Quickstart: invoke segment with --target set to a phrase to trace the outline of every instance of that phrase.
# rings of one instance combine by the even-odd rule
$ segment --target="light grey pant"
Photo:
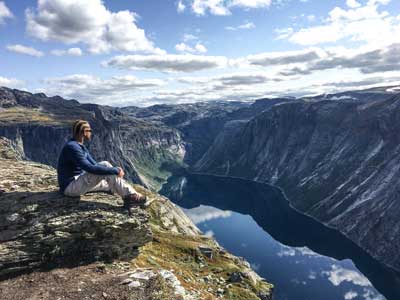
[[[122,178],[121,178],[116,175],[98,175],[86,172],[84,172],[76,177],[75,180],[69,183],[64,192],[64,195],[74,197],[82,195],[88,192],[101,191],[110,191],[116,193],[122,197],[126,196],[126,195],[135,193],[141,195],[140,193],[136,192],[134,188],[127,182]],[[98,164],[109,167],[113,166],[107,161],[103,161],[98,163]]]

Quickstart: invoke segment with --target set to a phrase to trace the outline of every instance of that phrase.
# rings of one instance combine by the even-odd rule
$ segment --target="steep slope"
[[[300,101],[277,105],[257,116],[248,122],[229,127],[217,137],[213,145],[197,164],[195,170],[199,172],[236,176],[272,184],[282,188],[293,206],[332,227],[338,229],[379,260],[395,269],[400,271],[400,250],[398,242],[400,235],[400,203],[399,198],[400,152],[400,95],[392,95],[388,100],[386,94],[384,100],[364,101],[357,99],[350,99],[338,101]]]
[[[125,107],[120,109],[133,117],[142,119],[157,124],[161,124],[175,129],[179,131],[185,144],[185,151],[184,162],[190,166],[200,159],[211,145],[226,123],[233,120],[247,120],[276,104],[284,102],[293,101],[293,98],[282,98],[270,99],[266,98],[264,99],[259,99],[253,102],[225,101],[214,101],[185,104],[171,105],[156,105],[144,108],[132,107]]]

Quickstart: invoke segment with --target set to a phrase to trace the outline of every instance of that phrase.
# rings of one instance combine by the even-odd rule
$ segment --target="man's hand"
[[[119,170],[118,177],[123,178],[125,173],[124,172],[122,168],[118,167]]]

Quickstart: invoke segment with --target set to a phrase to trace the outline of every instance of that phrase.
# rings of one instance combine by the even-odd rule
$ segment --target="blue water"
[[[258,274],[275,285],[274,300],[336,300],[340,299],[371,300],[400,300],[400,280],[398,274],[387,269],[350,241],[336,231],[328,228],[310,218],[299,213],[290,207],[280,191],[267,185],[242,180],[200,175],[191,175],[184,178],[175,178],[161,191],[182,207],[185,212],[204,233],[215,238],[219,244],[235,255],[244,257]]]

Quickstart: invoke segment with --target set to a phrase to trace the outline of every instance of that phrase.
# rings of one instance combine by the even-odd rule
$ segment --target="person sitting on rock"
[[[124,206],[130,214],[130,208],[134,206],[139,206],[143,207],[146,201],[146,197],[137,192],[132,186],[123,179],[124,173],[123,169],[119,167],[114,167],[107,161],[96,162],[92,157],[83,143],[91,139],[92,132],[89,122],[82,120],[76,120],[73,125],[72,132],[73,136],[63,147],[58,160],[57,173],[60,192],[67,196],[76,197],[85,194],[86,192],[101,191],[116,193],[121,196],[124,202]]]

